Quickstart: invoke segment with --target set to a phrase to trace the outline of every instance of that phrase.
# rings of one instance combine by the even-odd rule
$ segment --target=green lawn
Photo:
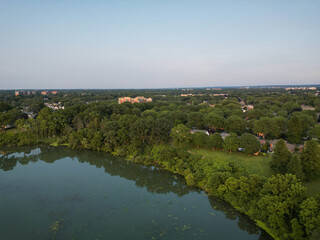
[[[219,151],[214,151],[207,149],[202,149],[204,148],[200,149],[194,149],[191,151],[196,152],[197,152],[206,157],[209,159],[216,159],[222,161],[220,160],[227,162],[235,162],[239,164],[241,166],[255,173],[260,174],[266,177],[270,177],[272,174],[271,170],[269,166],[269,162],[271,158],[269,155],[265,156],[248,156],[247,154],[239,152],[235,152],[230,154],[229,152]]]
[[[68,146],[68,143],[57,144],[59,143],[56,141],[52,143],[51,142],[50,146],[55,146],[53,147],[62,146]]]
[[[227,152],[221,151],[214,151],[207,149],[201,148],[203,149],[192,149],[192,152],[197,152],[209,159],[223,161],[228,162],[232,162],[230,161],[236,162],[241,166],[255,173],[260,174],[266,177],[269,177],[273,174],[269,166],[270,158],[271,160],[271,155],[263,156],[249,156],[246,154],[238,152],[232,153],[231,154]],[[303,182],[303,184],[307,189],[307,196],[315,196],[316,194],[320,194],[320,177],[319,177],[311,182]]]

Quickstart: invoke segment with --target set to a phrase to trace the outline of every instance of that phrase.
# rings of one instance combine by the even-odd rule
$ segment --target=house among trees
[[[62,110],[60,109],[64,110],[66,108],[60,104],[62,103],[60,102],[56,103],[45,103],[45,107],[46,106],[50,108],[55,111],[56,110]]]
[[[210,135],[208,131],[206,130],[192,129],[190,130],[191,134],[193,134],[197,132],[201,132],[207,134],[205,135]]]
[[[301,109],[304,110],[309,110],[314,111],[315,109],[315,107],[305,105],[301,105]]]
[[[248,110],[253,110],[254,108],[254,106],[252,105],[243,105],[242,108],[243,112],[250,111]]]
[[[296,148],[297,149],[298,149],[301,153],[304,147],[304,144],[291,144],[286,141],[285,142],[286,146],[290,152],[294,152]],[[276,144],[279,140],[280,139],[274,139],[276,140],[272,140],[268,141],[270,145],[270,150],[273,151],[274,151],[274,148]]]
[[[48,94],[49,96],[49,92],[50,93],[54,95],[57,95],[58,93],[58,91],[50,91],[52,92],[46,91],[41,91],[41,95],[47,96]]]

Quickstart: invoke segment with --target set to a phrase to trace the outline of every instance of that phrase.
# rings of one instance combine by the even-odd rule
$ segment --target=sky
[[[202,87],[229,86],[309,84],[320,84],[320,0],[301,0],[192,0],[163,0],[159,1],[119,0],[110,1],[104,0],[0,0],[0,89],[78,89],[151,88]]]

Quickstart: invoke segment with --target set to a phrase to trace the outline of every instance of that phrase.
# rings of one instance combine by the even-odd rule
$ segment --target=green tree
[[[320,141],[320,125],[316,125],[309,131],[308,135],[313,138],[316,138],[319,143]]]
[[[211,192],[215,192],[219,187],[219,186],[224,184],[229,177],[231,177],[231,176],[230,172],[213,172],[209,178],[207,187]]]
[[[316,141],[312,140],[306,142],[304,150],[301,155],[301,160],[303,168],[304,173],[307,180],[311,180],[320,175],[320,149],[319,145]]]
[[[3,112],[5,112],[12,109],[12,106],[9,104],[5,102],[0,101],[0,113]]]
[[[245,129],[245,120],[238,116],[232,115],[227,119],[225,123],[225,127],[226,131],[230,132],[231,133],[235,133],[239,135],[243,133]]]
[[[287,173],[288,169],[288,165],[291,159],[292,155],[288,149],[284,141],[282,139],[278,141],[275,146],[274,153],[270,162],[270,166],[274,173],[276,174],[278,173],[283,174]]]
[[[274,119],[276,123],[279,130],[279,132],[280,134],[284,134],[286,130],[287,120],[287,118],[279,116],[280,117],[275,117]]]
[[[224,118],[220,115],[217,114],[213,112],[209,113],[206,117],[205,120],[209,127],[216,130],[216,129],[220,129],[224,127]]]
[[[195,179],[192,173],[188,173],[185,178],[187,183],[187,185],[192,186],[195,184]]]
[[[292,239],[297,240],[301,240],[305,239],[305,234],[303,228],[304,227],[300,224],[298,219],[296,218],[295,218],[290,221],[292,230],[291,237]]]
[[[130,133],[131,139],[135,142],[144,144],[148,142],[148,139],[151,134],[151,132],[150,125],[149,127],[147,123],[146,125],[146,120],[142,119],[138,119],[132,126],[131,124]]]
[[[278,174],[275,176],[270,177],[264,185],[262,190],[260,194],[261,198],[257,201],[258,210],[257,214],[259,219],[265,222],[269,228],[276,232],[280,239],[290,239],[291,227],[291,223],[287,219],[293,219],[297,214],[299,210],[299,205],[305,197],[306,193],[306,188],[302,185],[301,181],[297,179],[294,175],[290,174],[282,175]]]
[[[259,197],[259,193],[260,193],[262,188],[265,181],[263,177],[256,174],[251,174],[248,176],[242,176],[239,178],[239,182],[238,199],[237,197],[238,205],[247,210],[248,212],[250,208],[254,206],[255,208],[255,204]]]
[[[189,112],[187,119],[188,117],[188,121],[187,126],[191,128],[194,127],[199,128],[197,129],[202,129],[204,126],[204,114],[201,112],[191,112],[190,114]]]
[[[53,110],[47,107],[44,107],[39,113],[37,119],[36,119],[39,124],[40,129],[41,133],[41,137],[44,138],[53,136],[55,133],[55,124],[53,114]]]
[[[173,124],[169,119],[163,118],[157,118],[157,119],[153,121],[147,120],[147,126],[151,126],[151,130],[152,142],[155,143],[161,143],[168,142],[170,138],[170,132],[173,126]]]
[[[294,143],[300,143],[302,139],[303,129],[302,123],[301,119],[296,116],[294,116],[290,118],[287,124],[287,134],[286,132],[289,142]]]
[[[139,108],[135,107],[131,110],[131,114],[135,115],[139,117],[141,114],[141,110]]]
[[[272,138],[277,137],[279,137],[280,133],[280,130],[275,119],[267,117],[263,117],[259,120],[255,120],[254,125],[254,131],[257,135],[258,133],[262,134],[263,138],[268,137]]]
[[[227,136],[224,141],[223,145],[224,149],[230,152],[231,153],[233,151],[237,151],[239,147],[239,143],[240,144],[239,138],[235,133],[231,133],[230,136]]]
[[[300,204],[300,209],[301,209],[299,213],[300,220],[304,227],[306,232],[307,237],[310,239],[319,233],[320,225],[320,200],[313,197],[311,197],[306,199]]]
[[[194,145],[198,148],[205,146],[208,140],[208,135],[202,132],[195,132],[192,137],[193,137],[193,141]]]
[[[209,136],[209,146],[212,147],[213,151],[216,149],[223,149],[223,139],[220,134],[216,132],[216,133],[213,134]]]
[[[301,120],[302,126],[302,131],[305,132],[311,129],[316,123],[316,117],[312,116],[312,114],[309,114],[308,111],[301,111],[299,112],[295,112],[291,115],[297,117]]]
[[[90,142],[91,146],[92,149],[95,150],[100,151],[102,149],[103,143],[103,137],[101,132],[100,131],[96,131],[94,134],[94,136],[91,140]]]
[[[156,111],[152,110],[145,110],[145,111],[141,113],[141,117],[143,118],[152,117],[154,120],[158,115],[158,113]]]
[[[294,154],[290,161],[288,165],[288,172],[297,176],[297,178],[301,179],[302,181],[304,178],[304,176],[303,169],[300,157],[296,154]]]
[[[182,124],[179,124],[179,125],[173,128],[172,127],[171,134],[170,134],[173,140],[173,144],[178,147],[185,148],[189,146],[192,141],[192,135],[190,132],[189,128]]]
[[[256,137],[251,134],[247,133],[245,133],[241,135],[240,140],[240,147],[245,149],[245,152],[250,155],[251,154],[258,152],[261,148],[261,145],[259,141]]]
[[[38,102],[31,104],[29,107],[29,111],[34,113],[36,114],[40,112],[43,107],[44,109],[45,105],[42,103],[44,102]]]
[[[240,104],[237,102],[232,102],[227,100],[225,103],[227,104],[222,103],[223,105],[222,110],[224,114],[224,117],[230,117],[231,115],[235,116],[239,116],[241,119],[241,117],[243,113]],[[229,102],[231,103],[228,103]]]
[[[295,111],[301,111],[300,105],[295,102],[291,101],[286,102],[285,104],[283,104],[282,108],[287,112],[290,114],[291,113]]]

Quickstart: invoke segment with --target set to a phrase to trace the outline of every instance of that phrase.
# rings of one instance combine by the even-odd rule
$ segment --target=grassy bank
[[[207,149],[202,148],[204,149],[192,149],[192,151],[198,153],[202,155],[210,161],[211,160],[217,161],[221,161],[225,163],[231,162],[235,162],[254,173],[265,176],[265,177],[269,177],[273,174],[269,166],[269,163],[271,159],[271,155],[263,156],[248,156],[247,154],[239,152],[230,153],[223,151],[214,151]]]
[[[239,152],[230,153],[222,151],[211,151],[213,150],[202,148],[204,149],[192,149],[191,151],[202,155],[210,161],[227,162],[225,163],[231,162],[235,162],[254,173],[264,176],[268,178],[268,177],[272,176],[272,172],[270,168],[269,163],[271,159],[271,155],[263,156],[248,156],[247,154]],[[318,178],[310,182],[303,182],[303,184],[307,189],[307,196],[315,196],[316,194],[320,194],[320,176]]]
[[[282,229],[269,224],[268,218],[261,215],[264,205],[259,206],[255,203],[262,198],[268,199],[268,197],[273,197],[273,195],[267,196],[270,191],[263,193],[261,190],[268,185],[264,184],[274,177],[269,166],[271,156],[249,156],[243,153],[237,152],[231,154],[227,152],[219,151],[213,151],[210,149],[198,149],[194,148],[190,150],[175,148],[170,145],[154,145],[151,151],[144,155],[128,156],[127,154],[127,159],[141,164],[158,166],[171,172],[182,175],[186,180],[187,184],[191,186],[196,186],[206,191],[209,195],[217,197],[229,203],[237,210],[247,215],[275,239],[283,239],[284,234],[290,234],[291,225],[284,222],[284,226],[289,230],[285,232],[278,229]],[[307,184],[311,191],[308,188],[308,194],[315,192],[320,183],[320,178],[315,181]],[[46,143],[52,146],[59,146],[58,142],[51,140]],[[271,212],[275,218],[282,217],[286,214],[278,215],[278,211]],[[248,171],[259,175],[255,177],[248,174]],[[278,180],[287,176],[278,175]],[[291,197],[291,191],[284,193]],[[253,198],[247,198],[248,191]],[[290,183],[294,176],[287,178]],[[270,202],[271,206],[274,202],[278,203],[274,197],[274,201]],[[240,190],[233,186],[242,186]],[[286,201],[280,199],[279,204]],[[292,187],[297,186],[293,184],[287,187]],[[280,184],[286,181],[280,180]],[[257,186],[252,188],[249,186]],[[119,153],[124,153],[120,150]],[[230,164],[233,162],[237,164]],[[269,211],[267,207],[264,208]]]
[[[50,146],[55,146],[53,147],[62,146],[68,146],[68,143],[64,143],[60,144],[56,141],[52,143],[51,142]]]

